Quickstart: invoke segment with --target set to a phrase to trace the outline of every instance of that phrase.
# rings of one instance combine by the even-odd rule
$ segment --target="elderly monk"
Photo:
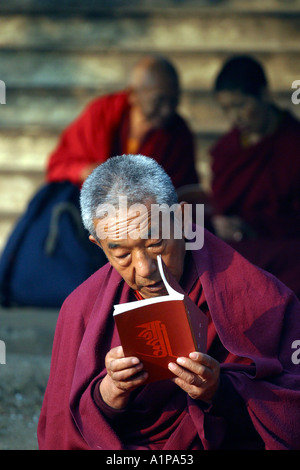
[[[47,181],[60,181],[67,180],[80,186],[91,171],[98,165],[114,155],[126,153],[134,154],[139,153],[153,157],[161,164],[170,176],[176,188],[189,184],[198,183],[198,177],[195,165],[194,139],[185,121],[176,112],[180,96],[180,86],[178,74],[172,63],[162,57],[146,56],[136,63],[131,72],[127,89],[123,91],[99,97],[92,101],[78,118],[63,132],[57,147],[50,157],[47,170]]]
[[[186,239],[170,230],[170,238],[152,234],[151,213],[153,204],[176,207],[183,211],[184,203],[177,205],[176,191],[165,172],[152,158],[124,155],[112,158],[95,169],[83,185],[81,193],[82,216],[91,240],[104,250],[109,262],[80,286],[67,298],[60,312],[55,335],[50,375],[38,425],[39,449],[166,450],[252,449],[300,449],[300,369],[292,355],[300,337],[300,305],[294,294],[273,276],[252,265],[225,243],[203,229],[205,238],[201,249],[187,249]],[[158,254],[189,297],[208,316],[207,354],[194,351],[168,364],[174,378],[145,384],[147,371],[138,357],[125,357],[113,318],[114,304],[165,295],[165,291],[159,273],[157,262]],[[120,209],[120,196],[127,198],[129,209],[139,202],[148,208],[136,225],[142,230],[133,237],[134,213]],[[169,218],[171,226],[180,219],[176,216]],[[104,208],[116,208],[115,213]],[[147,226],[148,237],[143,236]]]
[[[265,73],[260,63],[248,56],[238,56],[230,59],[225,63],[218,75],[215,84],[215,96],[233,128],[217,142],[211,150],[212,160],[212,195],[215,212],[214,224],[217,235],[223,238],[242,254],[252,262],[273,273],[300,297],[300,123],[293,115],[274,104],[271,98]]]

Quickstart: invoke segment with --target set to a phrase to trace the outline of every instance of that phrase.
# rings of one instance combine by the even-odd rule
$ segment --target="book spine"
[[[200,351],[200,344],[198,343],[196,335],[194,329],[191,319],[191,317],[187,306],[185,305],[186,314],[189,324],[192,337],[195,349],[195,351],[201,352]]]

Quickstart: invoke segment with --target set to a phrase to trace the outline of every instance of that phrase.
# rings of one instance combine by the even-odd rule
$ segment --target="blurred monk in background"
[[[249,260],[274,274],[300,296],[300,122],[289,112],[278,107],[272,100],[269,92],[267,79],[262,66],[253,58],[239,55],[228,60],[222,68],[217,77],[214,90],[216,98],[232,125],[232,129],[217,142],[211,150],[212,162],[212,195],[214,211],[213,223],[216,234],[228,242]]]
[[[176,69],[169,61],[162,57],[146,56],[134,66],[129,79],[129,84],[126,90],[114,93],[94,99],[77,119],[63,132],[57,147],[50,157],[47,170],[47,178],[49,182],[67,180],[80,186],[93,169],[114,155],[123,154],[136,154],[141,153],[147,156],[153,156],[169,175],[176,188],[189,184],[198,183],[198,177],[195,165],[195,156],[193,136],[186,123],[176,110],[179,102],[180,94],[180,86],[179,79]]]

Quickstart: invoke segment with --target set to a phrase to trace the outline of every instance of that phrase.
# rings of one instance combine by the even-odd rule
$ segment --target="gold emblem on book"
[[[158,320],[144,323],[135,327],[141,329],[137,337],[142,340],[143,340],[147,347],[148,355],[143,350],[143,354],[148,356],[161,357],[173,356],[171,346],[166,328],[164,323]]]

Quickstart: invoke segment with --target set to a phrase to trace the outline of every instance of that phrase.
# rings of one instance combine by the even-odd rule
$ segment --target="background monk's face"
[[[152,77],[135,89],[131,91],[131,102],[134,106],[138,107],[141,113],[149,125],[154,128],[163,127],[168,125],[175,113],[179,102],[179,90],[172,80],[167,77],[161,76],[156,77]]]
[[[244,94],[239,91],[222,91],[217,94],[217,100],[228,118],[230,122],[230,124],[236,127],[242,132],[246,134],[259,134],[264,131],[267,115],[267,110],[268,108],[266,102],[249,95]]]
[[[124,228],[128,219],[117,219],[117,224],[113,223],[108,229],[108,237],[104,238],[101,232],[101,221],[95,221],[96,232],[100,242],[90,237],[90,239],[102,247],[110,263],[120,274],[128,285],[133,289],[139,291],[143,298],[149,298],[167,294],[160,276],[157,263],[157,257],[160,253],[164,262],[175,278],[179,281],[183,271],[185,252],[185,241],[183,237],[180,239],[175,239],[171,230],[169,239],[155,238],[150,237],[151,228],[147,223],[147,237],[134,237],[133,239],[127,231],[126,237],[120,237],[120,233]],[[149,220],[149,214],[145,214],[145,221]],[[117,227],[115,233],[111,228],[113,225]],[[129,225],[132,224],[133,218],[131,218]]]

